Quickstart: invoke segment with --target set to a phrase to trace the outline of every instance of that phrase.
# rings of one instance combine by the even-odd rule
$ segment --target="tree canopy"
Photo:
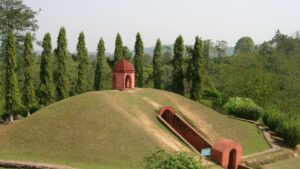
[[[245,53],[250,53],[255,51],[255,45],[253,40],[252,39],[252,38],[245,36],[247,37],[243,37],[238,40],[235,46],[234,51],[234,55]]]
[[[16,36],[17,40],[21,40],[23,35],[24,35],[24,32],[31,31],[35,31],[38,29],[37,20],[35,17],[38,13],[38,11],[34,11],[29,7],[24,4],[22,0],[1,0],[0,3],[0,40],[3,40],[11,31]]]

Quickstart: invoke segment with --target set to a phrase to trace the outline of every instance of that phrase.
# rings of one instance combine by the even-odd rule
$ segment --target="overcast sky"
[[[114,42],[117,32],[121,34],[124,44],[133,50],[136,32],[140,31],[145,47],[154,46],[158,36],[164,44],[173,44],[176,38],[180,33],[183,37],[186,44],[193,44],[195,36],[199,35],[203,39],[222,40],[226,40],[232,47],[241,36],[250,36],[257,44],[272,38],[276,30],[280,29],[283,33],[291,35],[296,31],[300,29],[300,0],[24,0],[24,3],[29,6],[34,10],[42,9],[37,17],[38,21],[39,29],[36,34],[38,40],[41,40],[46,32],[51,32],[53,43],[56,47],[56,40],[59,28],[63,25],[67,30],[68,47],[71,52],[75,51],[79,32],[84,31],[86,38],[87,47],[89,51],[95,51],[100,37],[104,37],[107,52],[114,52]]]

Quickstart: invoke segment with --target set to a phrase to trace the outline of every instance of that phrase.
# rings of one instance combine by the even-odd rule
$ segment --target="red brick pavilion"
[[[115,64],[113,68],[113,73],[112,88],[115,89],[121,90],[128,89],[134,89],[135,87],[135,71],[133,65],[125,59],[122,59]]]

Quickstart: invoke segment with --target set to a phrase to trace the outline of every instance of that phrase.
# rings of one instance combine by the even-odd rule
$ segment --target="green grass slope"
[[[46,107],[40,110],[28,118],[9,125],[0,126],[0,159],[23,160],[63,164],[85,169],[108,168],[131,168],[137,165],[137,164],[148,151],[156,147],[162,148],[168,151],[185,151],[191,153],[190,149],[159,122],[156,117],[157,111],[164,105],[170,105],[174,107],[181,116],[185,119],[209,140],[213,143],[220,137],[224,137],[236,140],[242,144],[245,150],[245,154],[256,152],[269,148],[263,137],[259,133],[253,124],[232,119],[214,111],[200,104],[173,93],[154,89],[136,89],[134,90],[118,91],[114,90],[97,92],[90,92],[77,96],[69,98]]]

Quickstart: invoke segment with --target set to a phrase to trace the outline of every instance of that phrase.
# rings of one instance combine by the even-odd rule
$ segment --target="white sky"
[[[90,52],[95,52],[100,37],[104,37],[107,52],[113,52],[115,36],[119,32],[122,37],[124,45],[133,50],[135,40],[135,36],[138,31],[141,33],[145,47],[149,47],[154,46],[158,36],[164,44],[173,44],[177,36],[180,34],[184,37],[185,44],[193,44],[195,36],[198,35],[203,39],[222,40],[226,40],[232,47],[241,36],[248,36],[252,37],[256,44],[271,39],[278,28],[284,33],[289,35],[300,29],[300,0],[24,0],[24,3],[29,6],[34,10],[43,9],[37,17],[40,28],[37,32],[37,39],[41,40],[46,32],[50,32],[52,36],[53,45],[56,46],[56,40],[58,31],[61,26],[65,26],[67,33],[68,47],[71,52],[75,52],[77,40],[80,31],[85,31],[87,47]]]

